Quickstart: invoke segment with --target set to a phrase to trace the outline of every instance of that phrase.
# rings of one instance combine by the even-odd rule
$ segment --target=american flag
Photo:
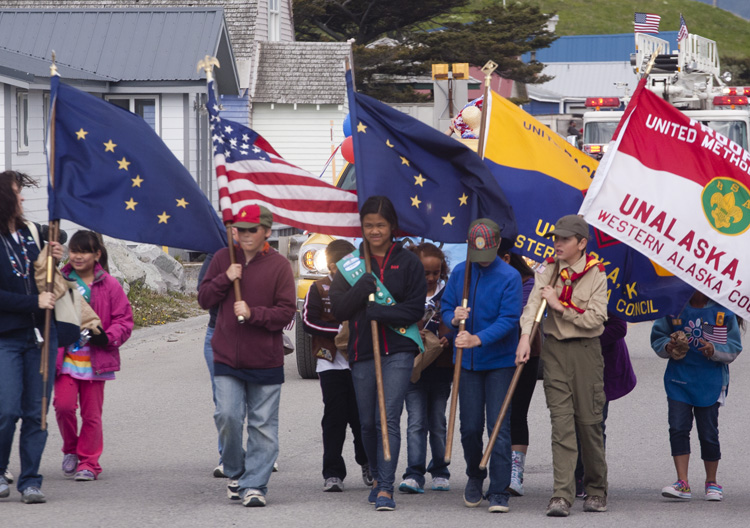
[[[682,14],[680,14],[680,26],[677,38],[677,41],[680,42],[684,39],[688,37],[689,34],[687,26]]]
[[[702,330],[703,338],[707,341],[717,344],[727,344],[727,326],[715,326],[708,323],[703,323]]]
[[[302,169],[284,160],[263,137],[253,130],[238,123],[220,118],[213,80],[208,85],[208,110],[219,193],[219,203],[224,223],[230,222],[244,205],[257,204],[267,207],[274,214],[274,221],[318,233],[346,237],[359,237],[361,232],[356,194],[330,185]]]
[[[661,17],[659,15],[647,13],[641,13],[639,12],[634,14],[634,33],[642,33],[659,34],[659,25]]]

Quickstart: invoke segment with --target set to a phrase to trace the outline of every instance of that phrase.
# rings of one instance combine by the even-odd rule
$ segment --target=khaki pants
[[[560,341],[548,335],[544,343],[541,357],[544,363],[544,389],[551,420],[552,434],[551,438],[553,461],[554,489],[553,496],[565,498],[572,504],[575,498],[575,470],[577,459],[576,428],[580,437],[582,460],[584,467],[584,487],[587,494],[605,496],[607,492],[607,470],[601,426],[602,410],[606,400],[603,388],[603,361],[599,338],[586,338]]]

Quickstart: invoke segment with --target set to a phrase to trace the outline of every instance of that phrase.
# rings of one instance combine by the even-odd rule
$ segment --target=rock
[[[185,272],[183,266],[176,260],[163,251],[159,246],[147,244],[139,244],[131,249],[122,241],[105,236],[105,244],[108,249],[110,273],[121,282],[128,293],[130,285],[141,283],[147,288],[161,294],[169,292],[184,292],[186,288]]]

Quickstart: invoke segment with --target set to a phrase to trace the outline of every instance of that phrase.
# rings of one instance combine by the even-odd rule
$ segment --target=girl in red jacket
[[[54,387],[54,405],[58,424],[63,440],[63,457],[62,469],[65,476],[72,477],[77,481],[94,481],[102,471],[98,461],[103,449],[102,412],[105,381],[115,379],[115,371],[120,369],[119,347],[130,337],[134,324],[130,303],[118,281],[107,272],[107,252],[98,235],[91,231],[78,231],[69,242],[69,262],[62,270],[62,274],[69,280],[75,281],[82,295],[102,321],[99,334],[91,336],[87,343],[83,338],[78,343],[59,350],[57,364],[57,375]],[[79,431],[76,413],[77,402],[80,398],[81,426]]]

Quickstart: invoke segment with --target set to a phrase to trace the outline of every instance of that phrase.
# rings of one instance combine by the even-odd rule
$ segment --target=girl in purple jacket
[[[86,341],[83,337],[78,343],[59,350],[57,362],[57,375],[54,386],[54,405],[58,424],[63,441],[63,458],[62,469],[65,477],[73,477],[77,481],[91,481],[96,479],[102,470],[98,460],[103,450],[102,411],[105,381],[115,379],[115,372],[120,369],[119,347],[130,337],[133,327],[133,316],[129,301],[119,282],[107,272],[107,252],[98,234],[91,231],[78,231],[69,242],[69,262],[61,271],[68,280],[75,281],[80,292],[101,320],[100,334],[93,335]],[[76,413],[77,403],[80,398],[81,426],[79,431]]]

